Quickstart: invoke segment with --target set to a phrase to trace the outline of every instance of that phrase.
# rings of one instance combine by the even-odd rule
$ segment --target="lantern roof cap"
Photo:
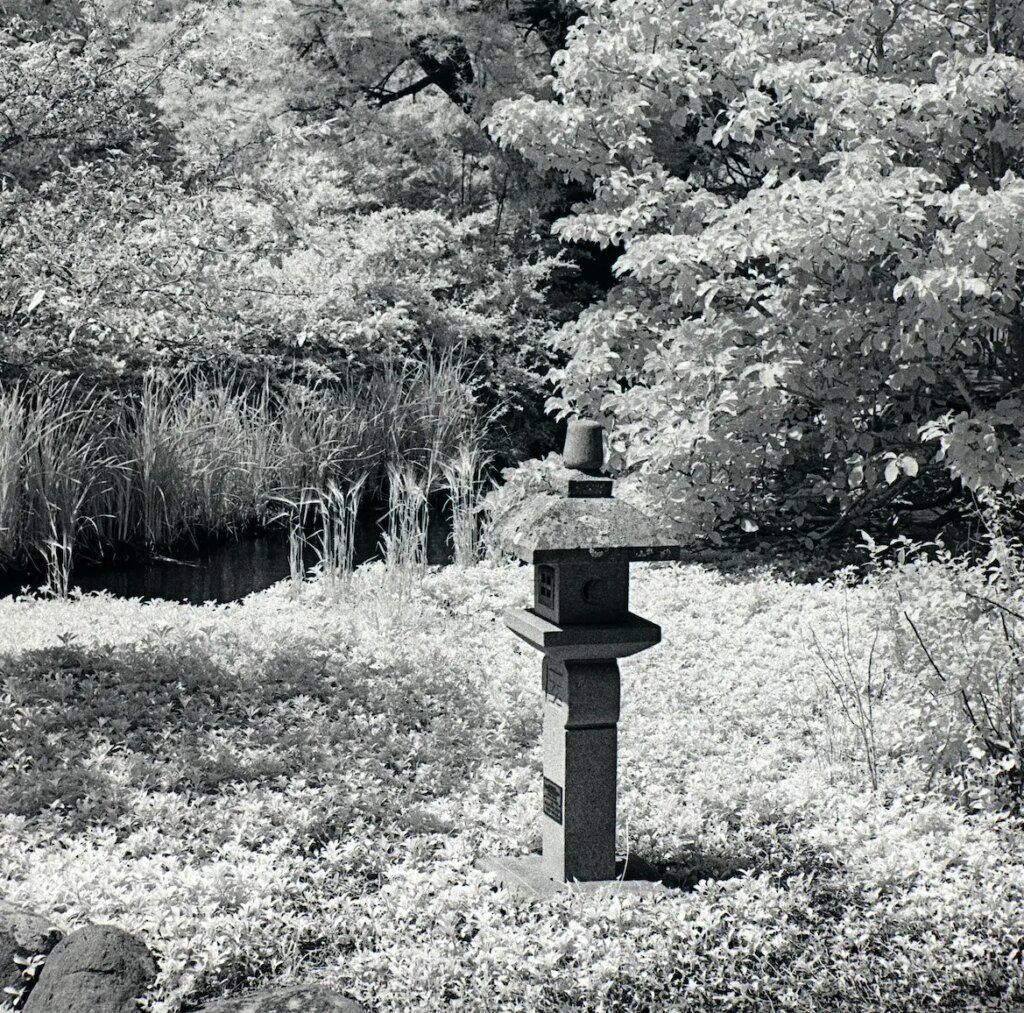
[[[674,560],[679,558],[679,546],[670,542],[658,533],[652,520],[630,504],[611,498],[568,498],[542,493],[530,497],[503,528],[500,539],[503,547],[529,564],[591,558],[609,561]]]

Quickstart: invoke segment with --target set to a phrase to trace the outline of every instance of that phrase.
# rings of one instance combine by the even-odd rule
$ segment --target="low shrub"
[[[1019,550],[997,538],[987,559],[979,564],[940,547],[898,543],[895,555],[873,545],[876,567],[868,582],[879,594],[879,626],[889,667],[899,672],[900,705],[909,737],[903,747],[926,768],[931,783],[939,774],[970,808],[1018,811],[1024,799],[1024,605],[1024,577]]]

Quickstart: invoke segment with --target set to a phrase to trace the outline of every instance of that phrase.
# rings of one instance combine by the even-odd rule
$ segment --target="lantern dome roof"
[[[679,558],[680,547],[659,535],[653,521],[633,506],[612,498],[565,498],[549,494],[538,494],[529,498],[520,510],[503,527],[500,536],[501,546],[527,563],[540,563],[591,557],[605,560],[646,561],[674,560]]]

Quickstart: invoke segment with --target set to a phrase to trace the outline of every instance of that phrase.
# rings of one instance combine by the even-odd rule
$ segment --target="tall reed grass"
[[[282,500],[285,508],[279,516],[287,520],[289,540],[289,571],[294,588],[299,591],[307,573],[307,557],[314,554],[315,562],[311,568],[319,571],[328,590],[334,591],[354,569],[356,552],[356,527],[365,479],[365,474],[343,488],[330,479],[325,490],[307,489],[299,501]]]
[[[474,438],[460,445],[455,454],[442,461],[442,468],[452,519],[451,541],[454,563],[459,566],[469,566],[481,558],[481,538],[479,508],[485,491],[486,471],[489,459],[481,450],[482,441]]]
[[[97,509],[104,501],[110,477],[118,465],[109,448],[110,422],[104,396],[82,391],[74,382],[59,382],[32,390],[16,387],[0,393],[0,562],[44,562],[50,587],[57,592],[66,593],[72,560],[82,535],[97,532]]]
[[[155,550],[270,523],[284,513],[304,547],[314,543],[322,568],[340,574],[353,566],[355,512],[367,498],[389,502],[389,542],[384,549],[406,566],[425,559],[426,501],[431,494],[451,486],[461,456],[480,441],[479,410],[460,363],[450,357],[436,364],[387,364],[374,375],[343,387],[258,384],[226,377],[148,375],[138,390],[126,395],[83,389],[73,381],[51,380],[35,386],[0,387],[0,569],[18,568],[41,562],[67,576],[73,557],[99,558],[114,551]]]
[[[384,558],[386,565],[393,570],[419,567],[426,564],[429,515],[428,502],[428,476],[417,472],[416,468],[409,462],[402,465],[391,465],[388,474],[389,502],[386,519],[387,529],[383,536]]]
[[[186,376],[169,379],[147,375],[138,397],[117,405],[111,446],[120,466],[113,485],[110,507],[102,533],[105,544],[133,544],[151,548],[173,544],[183,538],[220,534],[264,520],[281,468],[273,398],[268,386],[233,390],[227,381],[197,381]]]

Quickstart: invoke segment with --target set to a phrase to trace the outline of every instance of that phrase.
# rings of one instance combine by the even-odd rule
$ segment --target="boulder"
[[[26,983],[22,974],[23,966],[15,962],[15,957],[27,959],[40,954],[48,954],[61,939],[62,933],[53,926],[50,921],[30,911],[0,900],[0,997],[5,996],[4,989],[9,988],[17,989]]]
[[[216,1001],[201,1008],[197,1013],[366,1013],[358,1003],[322,986],[312,985],[265,989],[239,997]]]
[[[44,966],[38,982],[30,993],[23,1013],[138,1013],[137,997],[144,993],[156,976],[157,968],[154,959],[145,945],[135,937],[113,926],[89,925],[70,934],[54,947]]]

